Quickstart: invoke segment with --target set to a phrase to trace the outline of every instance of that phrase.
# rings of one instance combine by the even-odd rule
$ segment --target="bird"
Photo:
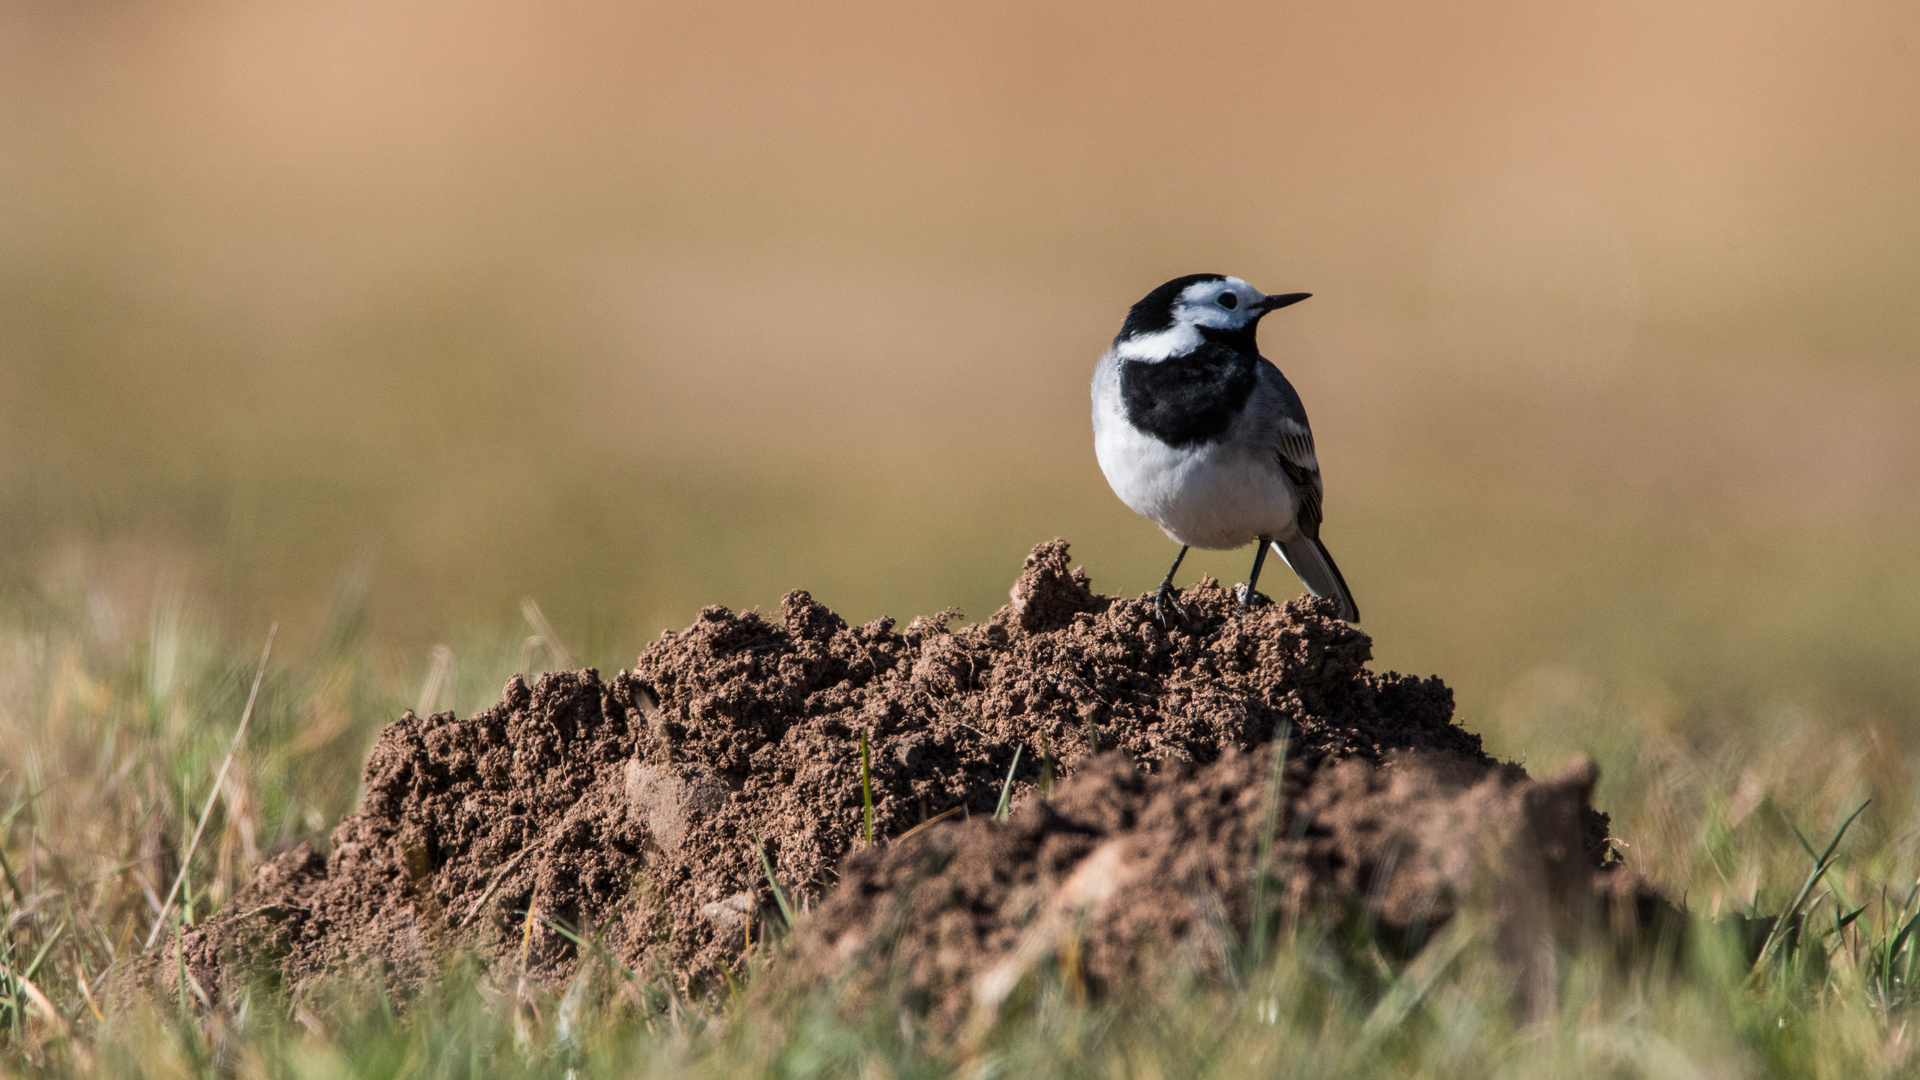
[[[1280,370],[1260,354],[1255,333],[1262,317],[1308,298],[1311,293],[1264,294],[1239,277],[1208,273],[1174,277],[1132,305],[1110,348],[1098,359],[1092,382],[1092,420],[1098,464],[1114,492],[1130,509],[1156,523],[1181,549],[1155,593],[1155,614],[1166,627],[1168,607],[1185,617],[1174,594],[1173,579],[1189,549],[1230,550],[1258,543],[1240,611],[1250,608],[1267,551],[1276,550],[1311,594],[1334,601],[1340,620],[1358,624],[1360,614],[1342,574],[1320,538],[1324,487],[1309,421],[1300,397]]]

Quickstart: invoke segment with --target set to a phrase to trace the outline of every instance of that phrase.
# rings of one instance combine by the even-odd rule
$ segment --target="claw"
[[[1271,599],[1250,589],[1244,584],[1235,587],[1238,598],[1238,611],[1243,614],[1255,607],[1270,603]]]
[[[1156,590],[1154,602],[1155,614],[1164,629],[1171,628],[1165,610],[1170,607],[1181,620],[1187,619],[1187,613],[1181,604],[1175,599],[1176,591],[1169,585],[1164,583]]]

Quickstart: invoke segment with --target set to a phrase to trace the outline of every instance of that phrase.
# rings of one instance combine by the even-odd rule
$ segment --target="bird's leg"
[[[1166,607],[1170,607],[1184,619],[1185,611],[1173,597],[1173,578],[1190,547],[1183,545],[1165,577],[1158,587],[1155,594],[1155,612],[1164,629],[1167,625]]]
[[[1257,538],[1258,545],[1252,569],[1245,593],[1240,597],[1239,608],[1243,613],[1250,608],[1256,595],[1257,582],[1261,572],[1264,561],[1272,542],[1271,537],[1263,535]]]

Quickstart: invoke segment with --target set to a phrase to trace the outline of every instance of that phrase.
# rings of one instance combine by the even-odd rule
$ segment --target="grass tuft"
[[[218,769],[182,860],[180,870],[158,912],[145,943],[145,948],[151,949],[158,938],[186,879],[194,853],[198,847],[222,786],[252,718],[259,691],[278,631],[278,622],[270,627],[243,712],[226,755]]]

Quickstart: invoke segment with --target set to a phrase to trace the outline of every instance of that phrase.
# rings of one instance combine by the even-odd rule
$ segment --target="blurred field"
[[[16,591],[66,571],[97,580],[136,624],[159,588],[178,588],[236,632],[281,618],[294,642],[310,640],[340,583],[364,579],[372,626],[397,669],[424,670],[427,645],[464,627],[510,625],[525,595],[606,665],[710,601],[747,607],[803,585],[851,615],[993,609],[1030,543],[1065,534],[1105,588],[1142,591],[1169,557],[1165,540],[1111,499],[1089,454],[1084,382],[1127,302],[1173,273],[1210,267],[1318,297],[1268,327],[1266,342],[1313,409],[1331,487],[1330,530],[1389,664],[1446,674],[1484,716],[1515,678],[1544,664],[1716,693],[1806,695],[1898,727],[1920,696],[1902,641],[1920,609],[1920,575],[1906,556],[1920,526],[1920,217],[1909,184],[1920,157],[1920,18],[1903,6],[1632,5],[1600,11],[1503,5],[1285,12],[1202,4],[1168,27],[1158,8],[1002,5],[913,13],[883,6],[159,5],[127,9],[11,2],[0,9],[0,537]],[[1195,569],[1237,580],[1246,557],[1206,556]]]
[[[1108,493],[1091,455],[1085,381],[1129,302],[1171,275],[1213,269],[1316,298],[1271,320],[1263,341],[1312,411],[1329,487],[1327,538],[1356,591],[1383,666],[1443,674],[1494,751],[1549,768],[1585,749],[1608,769],[1601,796],[1675,887],[1746,896],[1799,874],[1777,814],[1744,851],[1774,868],[1709,873],[1694,839],[1739,791],[1761,791],[1817,831],[1867,794],[1875,873],[1911,878],[1913,758],[1920,731],[1920,201],[1920,10],[1888,2],[1365,5],[837,5],[189,1],[130,5],[0,0],[0,619],[9,629],[7,785],[120,767],[73,702],[147,701],[157,770],[136,804],[147,844],[205,790],[252,647],[279,620],[283,713],[238,787],[274,806],[242,854],[319,831],[353,801],[358,756],[376,726],[421,695],[440,642],[455,660],[437,703],[477,709],[510,670],[556,660],[523,648],[522,599],[535,598],[574,660],[614,668],[708,603],[766,607],[801,586],[852,618],[995,608],[1032,543],[1062,534],[1104,591],[1150,589],[1173,549]],[[198,641],[212,698],[159,681],[166,641]],[[1243,579],[1248,552],[1192,557],[1186,573]]]

